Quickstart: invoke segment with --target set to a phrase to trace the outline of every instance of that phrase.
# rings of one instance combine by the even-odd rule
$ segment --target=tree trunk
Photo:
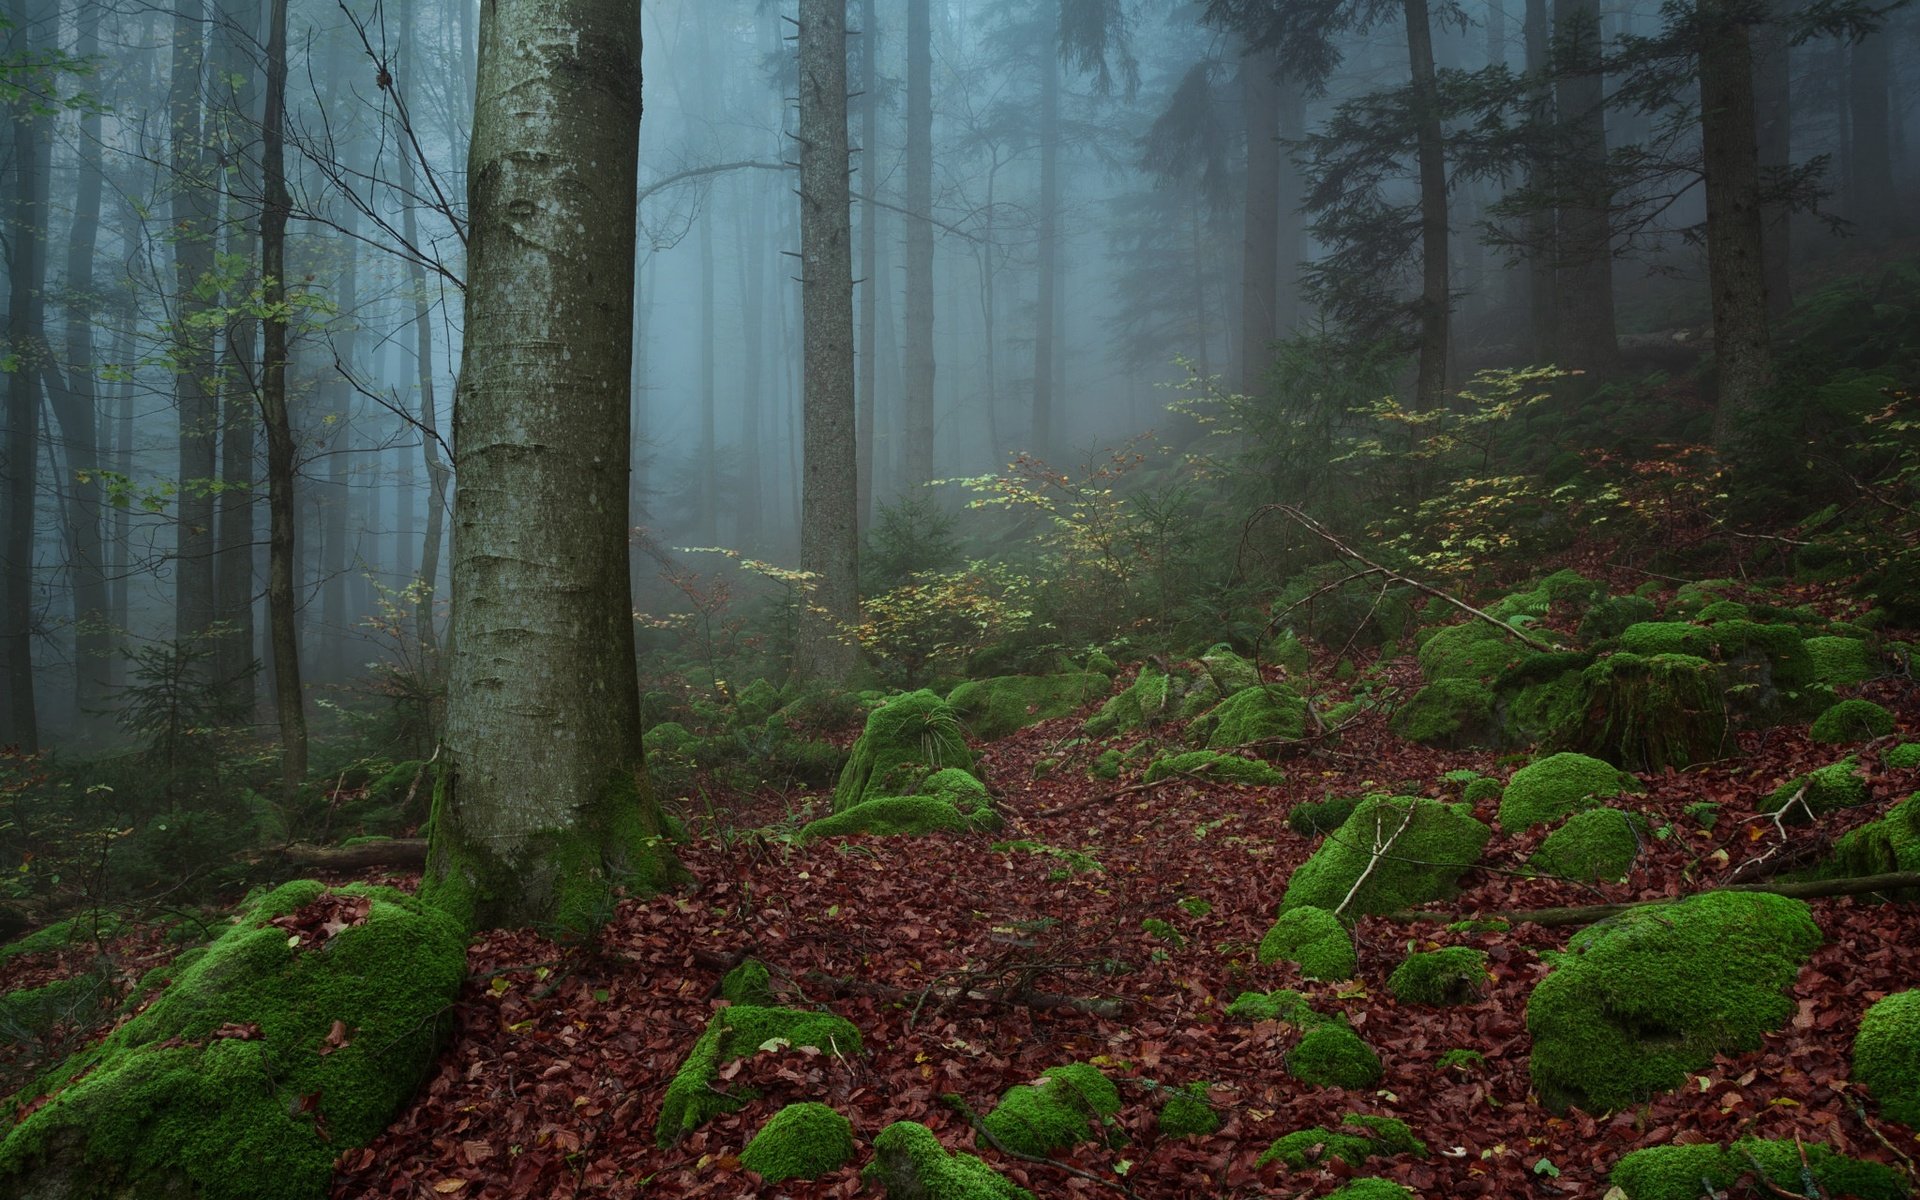
[[[1243,244],[1239,390],[1249,396],[1263,392],[1266,373],[1272,362],[1272,343],[1277,335],[1281,158],[1280,131],[1280,88],[1274,76],[1279,64],[1272,54],[1249,52],[1241,60],[1241,95],[1247,142]]]
[[[1849,156],[1853,189],[1850,217],[1871,237],[1884,238],[1893,232],[1898,214],[1893,181],[1889,75],[1889,37],[1884,27],[1866,35],[1851,47],[1848,77],[1848,103],[1852,136]]]
[[[204,635],[215,619],[215,501],[219,415],[213,383],[215,365],[208,335],[196,326],[196,318],[207,306],[195,293],[214,267],[212,201],[216,194],[205,144],[202,90],[207,26],[205,0],[176,0],[172,36],[169,95],[171,196],[170,223],[174,260],[174,364],[179,426],[178,495],[176,509],[176,638],[183,643]]]
[[[1059,0],[1045,0],[1041,25],[1049,34],[1040,51],[1039,86],[1040,189],[1037,240],[1037,266],[1038,282],[1035,317],[1033,400],[1030,452],[1046,460],[1054,453],[1055,316],[1058,267],[1058,234],[1061,65],[1054,31],[1060,20]]]
[[[1559,355],[1558,312],[1557,234],[1553,210],[1545,205],[1536,205],[1526,222],[1527,304],[1532,358],[1541,365],[1552,363]],[[1553,92],[1547,82],[1551,58],[1547,0],[1525,0],[1523,31],[1527,73],[1536,82],[1531,91],[1529,118],[1541,129],[1554,123],[1555,113]],[[1543,187],[1550,175],[1550,164],[1535,161],[1528,166],[1528,184]]]
[[[878,249],[881,214],[876,202],[881,181],[877,170],[879,129],[879,83],[877,65],[878,24],[875,0],[861,0],[861,121],[860,170],[863,191],[868,198],[861,208],[860,282],[857,433],[858,520],[863,529],[872,519],[874,512],[874,451],[876,428],[878,365],[877,346],[878,317],[877,294]]]
[[[906,224],[906,296],[905,327],[906,481],[910,486],[924,483],[934,477],[934,382],[935,378],[932,195],[933,176],[930,0],[907,0],[907,83],[906,206],[910,214]]]
[[[420,428],[421,450],[429,487],[414,601],[414,623],[423,661],[434,674],[438,647],[435,606],[449,478],[449,472],[440,454],[431,311],[427,293],[428,284],[424,265],[416,260],[410,264],[410,286],[413,293],[413,316],[418,395],[417,421]],[[410,204],[403,210],[403,233],[409,244],[418,245],[418,222],[414,206]],[[410,190],[413,174],[410,153],[402,151],[400,171],[402,189]]]
[[[858,662],[851,630],[858,621],[857,461],[855,439],[851,232],[847,123],[844,0],[801,0],[799,40],[803,382],[802,569],[814,575],[812,596],[802,612],[796,675],[843,684]]]
[[[1416,402],[1422,410],[1436,409],[1445,402],[1448,385],[1447,362],[1450,332],[1448,191],[1444,143],[1427,0],[1403,0],[1413,99],[1418,109],[1417,144],[1419,197],[1422,238],[1423,283],[1419,304],[1419,360]]]
[[[1614,307],[1604,83],[1601,66],[1602,48],[1598,0],[1554,0],[1557,77],[1555,92],[1562,169],[1558,191],[1566,198],[1558,214],[1558,327],[1561,332],[1558,365],[1604,378],[1618,373],[1620,367]]]
[[[1700,0],[1703,38],[1700,53],[1702,146],[1710,287],[1717,380],[1716,443],[1729,451],[1774,379],[1764,263],[1764,221],[1759,202],[1756,128],[1749,24],[1728,0]]]
[[[466,345],[455,410],[456,495],[447,774],[436,797],[431,850],[421,894],[478,928],[532,925],[582,933],[604,923],[621,888],[664,886],[675,873],[642,759],[626,527],[637,158],[641,99],[639,28],[628,0],[494,0],[482,11],[475,115],[469,160]]]
[[[1785,5],[1776,3],[1770,15],[1774,18],[1754,29],[1753,40],[1759,165],[1762,185],[1774,198],[1763,206],[1764,234],[1764,268],[1767,282],[1770,319],[1777,321],[1785,316],[1792,303],[1790,268],[1790,207],[1778,191],[1791,167],[1792,82],[1787,31],[1779,21]]]
[[[299,654],[294,577],[296,566],[295,491],[296,450],[289,415],[287,377],[289,351],[285,277],[285,241],[291,206],[285,175],[284,149],[287,78],[287,0],[271,0],[267,48],[267,88],[262,126],[263,202],[260,231],[264,318],[260,407],[267,440],[267,471],[269,495],[269,562],[267,595],[275,708],[282,741],[282,786],[290,796],[307,774],[307,735]]]
[[[216,646],[215,677],[236,713],[250,715],[254,709],[254,639],[255,441],[258,321],[248,314],[256,275],[250,268],[241,274],[228,301],[235,315],[226,332],[226,362],[222,375],[222,479],[227,485],[218,498],[217,617],[226,629]],[[221,65],[230,93],[221,119],[228,125],[222,151],[233,172],[229,217],[225,224],[229,255],[251,260],[250,230],[259,218],[249,207],[259,185],[252,134],[256,92],[252,51],[258,43],[258,5],[250,0],[222,0],[219,39]]]

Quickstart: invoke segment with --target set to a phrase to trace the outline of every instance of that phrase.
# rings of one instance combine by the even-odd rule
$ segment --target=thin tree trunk
[[[765,310],[767,299],[767,258],[771,246],[765,189],[756,178],[751,184],[754,194],[744,213],[738,242],[740,266],[744,382],[737,440],[739,469],[735,500],[737,511],[734,545],[757,550],[762,538],[762,427],[764,422],[763,381]]]
[[[439,643],[435,609],[450,472],[440,454],[431,308],[425,266],[416,259],[409,267],[412,294],[418,398],[417,421],[420,429],[421,451],[429,487],[412,616],[424,663],[437,675]],[[409,244],[418,245],[418,220],[415,206],[409,203],[402,212],[403,234]],[[400,183],[403,191],[411,191],[414,171],[411,155],[403,151],[400,156]],[[403,41],[403,51],[410,51],[411,40]],[[412,53],[406,53],[404,61],[411,62]]]
[[[1448,358],[1450,318],[1447,181],[1444,143],[1427,0],[1403,0],[1414,103],[1418,106],[1417,147],[1420,214],[1422,237],[1423,283],[1418,308],[1420,330],[1417,402],[1421,409],[1435,409],[1444,403],[1448,385]]]
[[[1768,319],[1764,253],[1764,220],[1759,201],[1755,107],[1749,24],[1728,0],[1700,0],[1703,20],[1700,55],[1702,144],[1710,290],[1717,375],[1716,442],[1724,449],[1732,449],[1774,378]]]
[[[215,193],[205,141],[202,89],[207,25],[204,0],[176,0],[172,35],[170,96],[171,231],[174,257],[174,349],[179,428],[178,495],[176,517],[176,639],[185,642],[203,636],[216,617],[214,484],[217,476],[218,398],[213,387],[215,364],[208,336],[196,326],[196,317],[207,307],[196,291],[214,267],[213,223],[210,208]]]
[[[1559,286],[1557,268],[1558,240],[1553,209],[1538,204],[1526,220],[1527,307],[1532,356],[1540,364],[1553,363],[1559,352]],[[1547,82],[1551,58],[1547,0],[1525,0],[1523,28],[1527,74],[1536,82],[1531,90],[1530,120],[1543,130],[1555,121],[1554,92]],[[1551,176],[1548,163],[1538,161],[1528,164],[1528,183],[1538,188]]]
[[[716,215],[710,203],[699,215],[698,245],[700,280],[700,396],[697,527],[704,545],[711,545],[718,539],[719,475],[715,411],[718,401],[716,381],[716,274],[712,226]]]
[[[934,413],[935,360],[934,341],[934,241],[931,221],[933,168],[930,0],[907,0],[907,53],[906,206],[910,214],[906,224],[906,363],[906,481],[910,486],[924,483],[934,477],[935,418]]]
[[[1753,31],[1759,166],[1762,186],[1772,199],[1763,206],[1765,271],[1767,282],[1770,319],[1778,321],[1792,305],[1790,265],[1790,207],[1779,190],[1791,166],[1792,83],[1787,29],[1778,21],[1785,4],[1775,3],[1770,20]]]
[[[1271,344],[1278,334],[1278,288],[1281,161],[1280,128],[1280,88],[1274,76],[1279,64],[1270,53],[1247,53],[1241,60],[1241,94],[1247,141],[1243,235],[1239,389],[1246,395],[1259,395],[1264,389],[1265,375],[1272,362]]]
[[[863,275],[859,287],[859,332],[857,433],[858,519],[863,529],[874,515],[874,450],[877,403],[877,281],[879,233],[882,217],[875,200],[881,185],[877,166],[879,139],[879,85],[877,65],[878,31],[876,0],[861,0],[861,123],[860,170],[863,190],[868,198],[861,208],[860,264]]]
[[[217,617],[227,628],[216,646],[215,676],[236,713],[251,714],[254,708],[254,642],[255,441],[258,321],[249,314],[254,279],[250,228],[258,222],[251,202],[259,183],[252,142],[253,112],[257,98],[252,50],[258,43],[258,5],[248,0],[222,0],[219,36],[221,66],[231,92],[221,119],[228,125],[223,154],[233,173],[226,233],[229,254],[250,261],[228,301],[235,316],[226,333],[226,364],[221,376],[223,407],[221,424],[223,489],[218,499]]]
[[[1046,459],[1054,450],[1055,315],[1058,268],[1058,235],[1061,66],[1052,31],[1058,26],[1060,13],[1058,0],[1047,0],[1042,9],[1041,25],[1049,34],[1040,52],[1040,189],[1037,240],[1038,289],[1036,302],[1031,453]]]
[[[1599,0],[1554,0],[1557,81],[1555,87],[1562,172],[1559,191],[1566,198],[1558,215],[1558,290],[1559,365],[1603,378],[1617,374],[1620,367],[1613,294],[1610,200]]]

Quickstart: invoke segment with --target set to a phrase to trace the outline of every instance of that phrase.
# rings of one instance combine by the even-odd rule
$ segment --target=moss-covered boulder
[[[1904,742],[1883,752],[1881,758],[1883,765],[1889,769],[1904,770],[1920,767],[1920,742]]]
[[[878,796],[807,824],[796,834],[796,841],[805,844],[825,838],[865,834],[875,836],[923,836],[936,833],[961,833],[998,830],[1004,822],[990,806],[965,813],[944,795]]]
[[[1710,1144],[1660,1146],[1634,1151],[1622,1157],[1610,1174],[1610,1182],[1632,1200],[1698,1200],[1709,1185],[1716,1195],[1728,1195],[1744,1176],[1763,1175],[1767,1183],[1738,1195],[1767,1196],[1816,1194],[1807,1186],[1810,1180],[1819,1195],[1869,1200],[1905,1200],[1908,1193],[1898,1176],[1886,1166],[1841,1155],[1824,1145],[1746,1138],[1726,1147]]]
[[[87,1029],[110,1013],[102,1010],[102,1003],[109,995],[104,978],[97,974],[84,974],[0,995],[0,1036],[19,1042],[40,1035],[56,1025],[68,1023]]]
[[[1376,1086],[1383,1074],[1383,1067],[1377,1055],[1344,1020],[1335,1019],[1310,1027],[1285,1057],[1285,1067],[1291,1076],[1313,1086],[1360,1090]]]
[[[1307,1026],[1317,1024],[1326,1018],[1314,1011],[1309,1001],[1302,993],[1289,989],[1277,989],[1266,993],[1243,992],[1223,1010],[1230,1016],[1249,1021],[1280,1021],[1299,1026]]]
[[[1285,740],[1298,740],[1305,730],[1306,701],[1288,685],[1275,683],[1236,692],[1196,719],[1190,728],[1190,737],[1213,750],[1227,750]]]
[[[1335,1130],[1317,1126],[1294,1131],[1275,1140],[1255,1163],[1260,1167],[1276,1161],[1298,1170],[1335,1159],[1350,1167],[1358,1167],[1371,1159],[1407,1155],[1424,1158],[1428,1154],[1426,1144],[1415,1136],[1405,1122],[1396,1118],[1349,1113]]]
[[[1288,827],[1303,837],[1315,837],[1336,831],[1362,801],[1359,796],[1333,797],[1320,801],[1303,801],[1288,811]]]
[[[1640,791],[1636,778],[1603,761],[1579,753],[1561,752],[1537,761],[1515,772],[1505,788],[1497,819],[1503,831],[1511,834],[1560,819],[1583,809],[1599,806],[1624,790]]]
[[[398,891],[356,885],[335,889],[304,880],[284,885],[242,907],[235,923],[179,972],[159,997],[96,1046],[81,1052],[42,1083],[50,1099],[12,1127],[0,1145],[0,1194],[95,1200],[131,1196],[194,1197],[198,1200],[309,1200],[327,1195],[336,1156],[369,1143],[390,1123],[430,1066],[466,970],[466,930],[448,916]]]
[[[1403,738],[1420,744],[1448,749],[1460,749],[1497,746],[1502,739],[1502,727],[1495,714],[1495,695],[1491,687],[1475,679],[1461,678],[1443,678],[1427,684],[1396,710],[1390,720],[1390,727]]]
[[[1324,1200],[1418,1200],[1414,1193],[1398,1183],[1378,1177],[1361,1177],[1327,1194]]]
[[[880,1187],[889,1200],[1035,1200],[1032,1193],[1020,1187],[971,1154],[948,1152],[929,1129],[917,1122],[896,1122],[882,1131],[874,1140],[874,1159],[862,1176]]]
[[[1540,715],[1546,743],[1634,770],[1661,771],[1716,759],[1723,753],[1728,731],[1727,706],[1718,667],[1702,657],[1680,654],[1645,655],[1616,652],[1586,667],[1555,712]]]
[[[759,960],[749,957],[727,972],[721,980],[720,995],[732,1004],[765,1007],[772,1007],[774,1002],[769,967]]]
[[[742,1166],[760,1175],[769,1185],[792,1179],[815,1179],[841,1167],[852,1158],[854,1151],[851,1122],[829,1106],[816,1102],[802,1102],[784,1106],[752,1138],[739,1157]]]
[[[1349,918],[1393,912],[1453,895],[1459,877],[1475,864],[1492,831],[1456,807],[1424,798],[1370,796],[1359,804],[1350,816],[1290,878],[1280,906],[1282,912],[1307,905],[1337,911],[1365,872],[1366,877],[1342,915]],[[1374,847],[1391,843],[1391,849],[1368,874]]]
[[[1850,756],[1839,761],[1786,781],[1760,802],[1760,811],[1767,814],[1780,813],[1796,822],[1843,808],[1850,808],[1866,803],[1870,796],[1866,781],[1859,773],[1859,760]]]
[[[991,740],[1002,738],[1040,721],[1067,716],[1107,694],[1110,684],[1107,675],[1088,672],[1039,676],[1015,675],[972,681],[954,688],[947,700],[962,724],[976,739]]]
[[[1509,634],[1503,633],[1484,620],[1470,619],[1462,623],[1441,628],[1428,636],[1417,654],[1424,677],[1430,682],[1445,679],[1466,679],[1488,683],[1537,652]]]
[[[930,691],[923,690],[898,696],[871,712],[840,777],[834,793],[834,810],[840,813],[874,797],[908,795],[916,792],[927,777],[944,768],[972,769],[974,758],[966,744],[954,709]]]
[[[1175,718],[1185,697],[1205,678],[1207,695],[1218,696],[1217,689],[1202,669],[1184,664],[1170,674],[1155,663],[1150,662],[1142,666],[1132,683],[1107,701],[1101,709],[1083,723],[1083,732],[1096,737],[1144,730]]]
[[[1623,1107],[1676,1087],[1723,1052],[1751,1049],[1795,1011],[1785,991],[1821,938],[1806,903],[1764,893],[1711,892],[1672,903],[1632,909],[1575,935],[1554,971],[1534,989],[1526,1014],[1533,1041],[1531,1072],[1542,1101],[1557,1112],[1575,1104],[1593,1113]]]
[[[1877,672],[1872,649],[1867,641],[1854,637],[1823,635],[1805,639],[1804,645],[1812,663],[1812,674],[1815,681],[1831,686],[1842,686],[1860,683],[1872,678]]]
[[[1340,920],[1324,908],[1305,905],[1284,911],[1263,937],[1257,951],[1258,961],[1269,964],[1286,960],[1297,964],[1304,979],[1319,981],[1345,980],[1355,976],[1358,964],[1351,933]]]
[[[1636,815],[1610,806],[1579,811],[1550,833],[1526,865],[1540,874],[1582,882],[1623,879],[1640,855],[1646,830],[1645,821]]]
[[[668,1085],[654,1135],[662,1148],[672,1145],[716,1115],[737,1111],[755,1095],[748,1089],[730,1093],[720,1087],[722,1067],[768,1049],[810,1047],[841,1057],[858,1053],[863,1049],[859,1032],[846,1020],[830,1013],[735,1004],[717,1010]]]
[[[1855,876],[1920,871],[1920,793],[1916,793],[1893,806],[1884,817],[1846,833],[1836,842],[1831,858],[1823,873],[1830,875]]]
[[[1285,776],[1270,765],[1250,758],[1208,750],[1198,750],[1158,758],[1148,767],[1143,780],[1149,783],[1177,776],[1196,777],[1215,782],[1251,786],[1279,786],[1285,782]]]
[[[1853,1045],[1852,1080],[1867,1087],[1884,1117],[1920,1131],[1920,990],[1909,990],[1884,997],[1872,1005],[1864,1015]]]
[[[1810,735],[1814,742],[1827,744],[1845,744],[1872,740],[1892,734],[1895,724],[1893,713],[1880,705],[1863,699],[1848,699],[1828,707],[1811,725]]]
[[[1389,979],[1388,988],[1395,998],[1404,1003],[1439,1006],[1463,1004],[1482,998],[1489,978],[1487,954],[1468,947],[1450,947],[1438,950],[1412,953],[1397,967]]]
[[[1186,1138],[1203,1137],[1218,1131],[1223,1121],[1210,1100],[1210,1085],[1205,1082],[1196,1082],[1182,1087],[1164,1088],[1156,1122],[1157,1133],[1164,1138]]]
[[[1212,646],[1200,656],[1199,662],[1211,678],[1219,694],[1224,698],[1260,684],[1258,671],[1253,663],[1223,643]]]
[[[1045,1069],[1039,1082],[1010,1088],[980,1124],[1001,1146],[1017,1152],[1039,1156],[1095,1138],[1105,1121],[1120,1110],[1118,1089],[1095,1067],[1088,1064],[1069,1064]]]
[[[1659,608],[1650,598],[1630,594],[1622,596],[1612,596],[1599,600],[1585,613],[1576,635],[1585,644],[1616,638],[1628,627],[1654,618]]]

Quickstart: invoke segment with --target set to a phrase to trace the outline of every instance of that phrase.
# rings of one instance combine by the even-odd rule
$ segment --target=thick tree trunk
[[[1272,344],[1278,333],[1278,289],[1281,160],[1280,131],[1280,88],[1274,76],[1279,64],[1271,53],[1249,52],[1241,60],[1241,94],[1247,141],[1243,234],[1241,320],[1238,388],[1246,395],[1259,395],[1264,389],[1265,375],[1272,362]]]
[[[432,845],[421,894],[478,927],[536,925],[580,932],[604,922],[620,887],[661,887],[674,873],[641,752],[626,526],[637,158],[641,99],[639,28],[628,0],[494,0],[483,11],[468,185],[469,229],[466,345],[455,410],[456,498],[446,777],[436,798]]]
[[[1526,220],[1527,306],[1532,356],[1538,364],[1553,363],[1559,355],[1558,314],[1560,305],[1557,268],[1558,240],[1553,209],[1538,204]],[[1537,82],[1531,90],[1530,119],[1541,128],[1551,125],[1555,117],[1553,89],[1546,83],[1551,61],[1547,0],[1525,0],[1523,31],[1527,74]],[[1550,164],[1536,161],[1528,166],[1529,183],[1538,188],[1550,177]]]
[[[1448,385],[1448,358],[1450,331],[1448,183],[1446,173],[1445,149],[1427,0],[1402,0],[1414,100],[1419,110],[1416,142],[1422,248],[1422,289],[1418,304],[1419,330],[1419,358],[1416,402],[1421,409],[1436,409],[1445,402]]]
[[[171,194],[170,227],[174,260],[174,364],[179,426],[175,564],[176,610],[175,637],[183,642],[203,636],[216,617],[214,484],[217,476],[218,400],[214,386],[215,363],[206,330],[196,327],[196,317],[207,307],[196,291],[215,266],[211,205],[216,194],[205,143],[202,91],[207,27],[205,0],[176,0],[172,33],[169,98]]]
[[[851,631],[858,620],[858,542],[852,270],[847,122],[844,0],[801,0],[799,54],[803,364],[802,568],[814,576],[810,601],[802,612],[796,675],[842,684],[858,662]]]
[[[1054,454],[1056,320],[1059,261],[1058,236],[1061,65],[1053,32],[1059,22],[1059,0],[1047,0],[1043,7],[1042,28],[1048,31],[1048,41],[1040,50],[1039,112],[1040,188],[1037,239],[1037,293],[1035,317],[1033,400],[1030,452],[1046,460]]]
[[[910,486],[924,483],[934,477],[934,384],[935,378],[932,195],[933,163],[932,136],[932,45],[930,0],[907,0],[907,91],[906,206],[910,214],[906,224],[905,398],[906,412],[906,481]]]
[[[1597,0],[1555,0],[1554,19],[1559,76],[1555,86],[1561,156],[1560,190],[1565,199],[1558,215],[1558,290],[1559,366],[1603,377],[1617,374],[1620,366],[1614,307],[1607,143],[1599,6]]]
[[[879,128],[879,84],[877,64],[878,30],[876,0],[861,0],[861,106],[860,176],[866,199],[861,208],[861,227],[859,305],[857,444],[858,504],[857,517],[863,529],[872,519],[874,511],[874,454],[877,409],[878,253],[881,213],[876,203],[881,180],[877,171]]]
[[[1700,0],[1703,20],[1700,55],[1702,139],[1710,287],[1717,378],[1716,443],[1730,450],[1774,378],[1768,319],[1764,256],[1764,220],[1759,201],[1756,127],[1749,25],[1727,0]]]
[[[217,618],[227,629],[216,645],[215,675],[234,712],[250,717],[254,708],[254,648],[255,434],[259,322],[249,314],[254,271],[243,271],[228,301],[235,316],[227,329],[222,387],[222,479],[227,485],[218,498]],[[258,219],[250,198],[258,194],[259,174],[253,141],[253,111],[257,100],[253,51],[258,44],[259,5],[251,0],[222,0],[219,39],[221,67],[230,92],[224,113],[223,154],[233,173],[229,217],[225,224],[228,253],[247,261],[252,258],[251,231]]]

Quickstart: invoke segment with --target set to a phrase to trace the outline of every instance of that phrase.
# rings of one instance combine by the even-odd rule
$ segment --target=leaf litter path
[[[1073,734],[1072,719],[1047,723],[987,748],[982,762],[1011,822],[1005,834],[1091,855],[1103,869],[1078,873],[1054,854],[992,851],[989,837],[863,839],[794,849],[752,834],[697,839],[683,854],[700,883],[692,892],[624,904],[596,947],[568,952],[528,933],[494,933],[476,945],[453,1039],[420,1097],[372,1147],[343,1155],[335,1197],[854,1196],[862,1159],[819,1181],[766,1187],[735,1158],[757,1127],[784,1102],[822,1099],[849,1117],[862,1141],[898,1119],[927,1123],[950,1148],[974,1149],[972,1135],[940,1095],[956,1092],[982,1112],[1008,1087],[1065,1061],[1097,1061],[1122,1087],[1121,1144],[1078,1148],[1061,1158],[1149,1197],[1323,1196],[1352,1171],[1253,1165],[1274,1137],[1356,1112],[1401,1116],[1429,1146],[1428,1158],[1372,1161],[1360,1173],[1393,1177],[1421,1196],[1600,1196],[1616,1159],[1634,1148],[1753,1135],[1824,1142],[1850,1154],[1892,1162],[1845,1083],[1850,1042],[1861,1012],[1882,994],[1915,986],[1920,910],[1841,899],[1812,902],[1827,940],[1793,988],[1798,1014],[1759,1051],[1719,1061],[1680,1091],[1615,1116],[1554,1115],[1529,1100],[1525,999],[1569,931],[1523,926],[1503,934],[1454,934],[1435,923],[1362,922],[1357,981],[1304,985],[1290,966],[1259,966],[1252,956],[1288,875],[1313,848],[1284,822],[1292,803],[1383,788],[1452,796],[1440,775],[1459,766],[1493,771],[1495,756],[1412,747],[1373,723],[1348,732],[1338,754],[1295,758],[1284,787],[1241,789],[1177,782],[1040,821],[1026,816],[1099,794],[1076,766],[1030,783],[1031,765]],[[1475,870],[1448,913],[1654,897],[1711,886],[1777,836],[1753,804],[1786,777],[1839,756],[1790,729],[1743,737],[1739,755],[1715,768],[1649,778],[1643,807],[1675,823],[1625,883],[1593,890]],[[748,1060],[719,1085],[759,1096],[665,1151],[651,1137],[663,1090],[715,1005],[716,957],[752,953],[786,974],[787,1003],[824,1003],[862,1029],[867,1054],[765,1053]],[[1229,1018],[1220,1010],[1243,990],[1300,987],[1325,1011],[1343,1011],[1386,1063],[1380,1087],[1363,1093],[1305,1087],[1284,1072],[1288,1030]],[[1481,1001],[1452,1009],[1397,1004],[1384,981],[1409,948],[1472,944],[1489,952],[1496,977]],[[1156,1086],[1209,1081],[1226,1123],[1214,1136],[1182,1142],[1155,1136]],[[944,999],[930,988],[1010,986],[1121,1002],[1120,1016]],[[1041,1197],[1121,1193],[1065,1172],[979,1152]],[[1920,786],[1920,771],[1886,771],[1870,780],[1876,802],[1827,825],[1829,836]],[[1539,840],[1494,835],[1486,865],[1516,868]],[[1887,682],[1866,690],[1916,728],[1911,687]],[[1484,1068],[1440,1070],[1437,1058],[1453,1047],[1484,1053]],[[1703,799],[1725,805],[1714,830],[1701,830],[1682,810]],[[737,814],[738,828],[782,816],[775,799]],[[1185,941],[1175,946],[1141,929],[1146,918],[1169,922]],[[1911,1131],[1877,1125],[1908,1156],[1920,1151]]]

